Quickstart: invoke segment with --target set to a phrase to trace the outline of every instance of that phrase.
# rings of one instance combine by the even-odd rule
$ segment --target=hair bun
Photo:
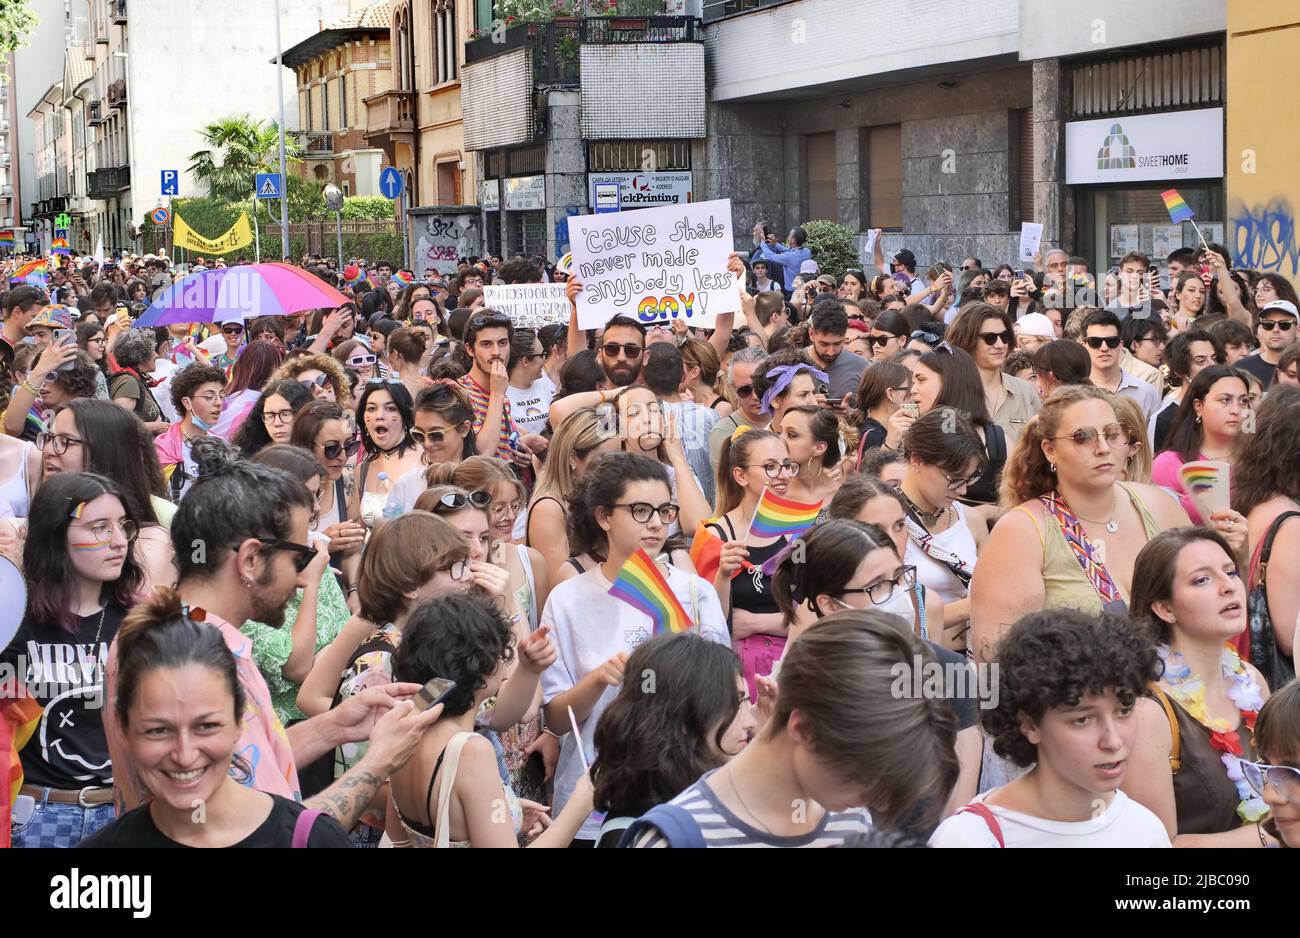
[[[239,453],[223,440],[212,436],[205,436],[193,441],[191,451],[192,457],[198,468],[199,478],[207,477],[220,474],[232,468],[239,459]]]

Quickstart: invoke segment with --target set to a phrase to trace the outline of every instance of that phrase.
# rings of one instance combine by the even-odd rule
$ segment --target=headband
[[[786,390],[797,375],[802,372],[806,371],[815,379],[824,383],[830,383],[827,374],[805,363],[798,363],[790,365],[778,366],[767,373],[769,378],[775,375],[776,379],[770,388],[763,394],[760,404],[760,414],[772,414],[771,402]]]

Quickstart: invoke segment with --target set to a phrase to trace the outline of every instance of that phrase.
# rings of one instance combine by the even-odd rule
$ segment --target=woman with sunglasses
[[[1221,535],[1204,528],[1185,527],[1161,532],[1139,552],[1133,573],[1133,618],[1147,627],[1155,638],[1164,670],[1151,695],[1138,701],[1139,738],[1124,775],[1124,793],[1157,814],[1176,847],[1265,847],[1275,842],[1261,826],[1269,806],[1244,778],[1243,763],[1257,760],[1251,727],[1271,690],[1256,668],[1241,659],[1231,643],[1247,626],[1247,594],[1231,547]]]
[[[377,366],[380,358],[374,353],[360,340],[354,338],[338,345],[331,351],[331,356],[341,363],[345,368],[354,372],[362,383],[368,382],[377,376]]]
[[[1213,460],[1227,465],[1233,457],[1245,425],[1254,430],[1254,415],[1250,400],[1250,387],[1246,373],[1227,365],[1212,365],[1199,373],[1192,381],[1184,395],[1163,451],[1155,456],[1152,469],[1152,482],[1175,492],[1193,523],[1217,529],[1239,553],[1245,549],[1247,528],[1246,517],[1230,510],[1216,512],[1209,518],[1203,518],[1200,508],[1186,488],[1179,474],[1183,464],[1190,461]]]
[[[300,382],[289,380],[268,383],[250,411],[249,415],[231,440],[232,444],[237,447],[245,458],[250,458],[266,446],[289,443],[295,414],[312,401],[311,392]]]
[[[1185,512],[1162,488],[1119,480],[1119,473],[1126,460],[1127,437],[1107,391],[1087,386],[1070,386],[1054,392],[1028,427],[1008,462],[1002,485],[1004,505],[1015,506],[997,522],[981,551],[971,584],[973,649],[978,659],[992,660],[993,650],[1007,629],[1023,615],[1043,608],[1072,607],[1094,615],[1106,607],[1117,612],[1135,587],[1134,563],[1142,547],[1161,530],[1189,524]]]
[[[913,330],[907,319],[901,312],[894,310],[884,310],[875,319],[868,340],[872,348],[872,359],[877,362],[890,360],[895,354],[906,346]]]
[[[1255,743],[1260,762],[1241,761],[1242,772],[1251,789],[1269,806],[1270,815],[1262,824],[1263,829],[1284,847],[1300,848],[1300,682],[1293,680],[1271,695],[1259,712],[1254,729]]]
[[[42,708],[41,724],[20,752],[24,782],[19,795],[35,802],[26,822],[13,826],[13,844],[17,847],[69,847],[113,820],[113,772],[101,717],[105,703],[104,667],[109,648],[128,608],[142,596],[146,580],[131,548],[138,528],[117,485],[101,475],[68,471],[46,481],[34,497],[23,555],[23,571],[29,587],[22,625],[0,659],[6,669],[21,679]]]
[[[350,608],[356,607],[357,571],[361,548],[365,541],[366,527],[357,521],[350,519],[347,512],[352,484],[349,462],[360,450],[360,441],[348,430],[344,411],[335,403],[327,401],[314,401],[301,409],[294,418],[289,442],[310,452],[320,461],[325,470],[325,482],[315,516],[309,528],[329,538],[330,564],[343,574],[343,584]]]
[[[330,401],[350,409],[349,384],[342,365],[327,354],[298,354],[288,358],[266,379],[269,385],[284,380],[294,380],[300,382],[311,394],[313,399]]]
[[[210,363],[214,366],[228,372],[239,357],[239,351],[244,342],[245,328],[243,322],[226,322],[219,325],[219,330],[226,347],[222,353],[211,356]]]
[[[1007,312],[984,303],[968,305],[947,329],[946,338],[951,346],[962,349],[971,356],[979,372],[987,411],[993,423],[1002,428],[1008,445],[1014,447],[1026,424],[1038,410],[1040,402],[1034,386],[1003,371],[1003,367],[1016,342],[1012,319]]]
[[[606,537],[608,549],[603,564],[553,587],[542,616],[543,627],[549,626],[558,657],[542,676],[546,725],[562,737],[560,759],[556,769],[553,813],[558,814],[571,796],[582,770],[577,746],[582,746],[588,761],[594,756],[594,732],[603,710],[615,698],[629,653],[650,636],[654,625],[651,618],[608,592],[627,561],[641,549],[652,558],[659,554],[678,512],[663,465],[654,460],[627,452],[601,455],[589,468],[583,487],[582,516],[599,527]],[[704,638],[723,644],[730,641],[717,595],[706,580],[670,565],[658,564],[659,570],[689,618]],[[578,837],[580,841],[596,841],[600,824],[588,819]],[[573,710],[582,738],[569,734],[569,707]]]
[[[409,474],[421,474],[424,470],[422,463],[422,451],[409,436],[414,422],[412,399],[402,383],[373,380],[366,384],[359,400],[357,411],[360,418],[360,436],[365,456],[359,466],[357,481],[349,508],[349,519],[361,521],[372,528],[382,519],[385,503],[391,491]]]
[[[916,421],[903,437],[903,453],[909,468],[899,489],[906,506],[909,542],[905,560],[917,568],[917,579],[944,601],[943,629],[930,628],[935,641],[955,650],[965,649],[972,602],[968,590],[976,558],[988,535],[986,525],[978,513],[965,507],[959,500],[988,468],[988,463],[982,443],[969,418],[950,408],[937,408]]]
[[[912,372],[903,365],[888,361],[880,361],[864,370],[857,390],[857,408],[849,413],[849,420],[856,423],[860,434],[853,471],[861,471],[863,457],[866,452],[883,446],[896,450],[900,448],[903,436],[916,417],[902,406],[910,397],[912,389]]]

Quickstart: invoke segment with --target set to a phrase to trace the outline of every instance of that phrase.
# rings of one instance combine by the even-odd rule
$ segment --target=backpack
[[[653,808],[640,818],[632,822],[627,828],[618,845],[619,848],[631,848],[635,842],[647,828],[653,828],[666,838],[670,847],[677,849],[696,849],[705,848],[706,844],[701,830],[690,813],[680,806],[671,804],[662,804]]]

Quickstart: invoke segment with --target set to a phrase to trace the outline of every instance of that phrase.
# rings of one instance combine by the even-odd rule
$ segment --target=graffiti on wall
[[[434,267],[444,274],[454,271],[458,257],[470,256],[480,252],[480,243],[477,214],[436,214],[416,218],[414,226],[417,236],[416,258],[414,265],[416,274],[422,274],[424,267]]]
[[[1277,198],[1264,205],[1247,206],[1239,201],[1234,202],[1228,211],[1229,245],[1234,266],[1277,273],[1294,278],[1300,271],[1300,248],[1298,244],[1294,211],[1286,199]]]

